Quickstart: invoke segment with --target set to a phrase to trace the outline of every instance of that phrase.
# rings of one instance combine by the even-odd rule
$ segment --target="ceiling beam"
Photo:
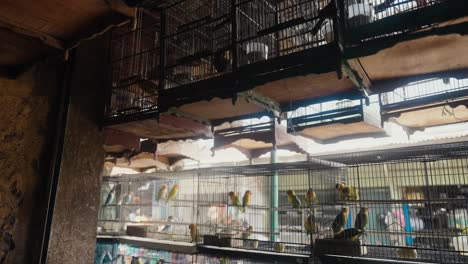
[[[180,111],[179,109],[175,107],[171,107],[166,113],[170,115],[172,115],[188,119],[205,125],[210,126],[211,126],[211,122],[207,119],[199,116],[194,115]]]
[[[32,37],[38,39],[46,45],[52,47],[56,49],[62,50],[65,49],[65,43],[61,40],[39,31],[28,29],[14,25],[11,24],[4,21],[0,21],[0,28],[3,28],[11,31],[15,33]]]
[[[370,87],[371,83],[370,80],[362,67],[360,63],[355,60],[350,63],[349,62],[349,61],[344,60],[342,61],[341,70],[358,89],[359,89],[366,100],[366,104],[368,100],[368,97],[371,93]]]

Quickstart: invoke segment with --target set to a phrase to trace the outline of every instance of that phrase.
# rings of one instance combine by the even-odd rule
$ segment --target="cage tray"
[[[321,256],[330,254],[335,255],[358,256],[362,256],[367,254],[367,248],[361,245],[361,241],[342,240],[332,239],[315,239],[315,245],[314,256]]]

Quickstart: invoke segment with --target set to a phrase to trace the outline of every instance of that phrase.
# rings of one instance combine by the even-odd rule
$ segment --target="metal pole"
[[[278,225],[278,174],[277,170],[273,167],[273,175],[272,175],[270,184],[271,186],[271,193],[270,197],[271,203],[270,228],[270,240],[273,242],[277,241],[277,236],[276,236]],[[271,150],[270,160],[271,164],[273,164],[277,163],[277,151],[276,144],[275,144],[272,151]]]

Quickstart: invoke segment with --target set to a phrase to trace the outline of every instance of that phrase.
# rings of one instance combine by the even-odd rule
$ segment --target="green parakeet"
[[[368,224],[368,210],[370,210],[366,207],[361,207],[361,208],[355,220],[355,228],[359,229],[360,230],[365,230]]]
[[[163,184],[160,188],[156,197],[156,201],[159,202],[164,199],[165,199],[168,193],[168,186],[165,184]]]
[[[179,190],[179,186],[178,184],[174,184],[174,185],[169,192],[168,196],[166,200],[166,203],[170,201],[175,199],[177,195]]]
[[[237,192],[234,192],[232,191],[228,193],[229,201],[230,199],[230,204],[236,206],[240,207],[240,209],[238,209],[242,212],[245,212],[245,210],[246,209],[242,208],[242,204],[238,195]]]
[[[317,199],[316,194],[312,189],[310,189],[306,192],[305,196],[305,200],[307,205],[315,204],[317,203]]]
[[[242,201],[242,207],[245,212],[246,207],[250,206],[251,204],[251,199],[252,195],[251,191],[247,190],[248,191],[245,191]]]
[[[302,205],[300,200],[296,195],[294,191],[290,190],[287,191],[288,200],[292,207],[296,209],[300,209]],[[298,211],[299,214],[302,214],[302,211]]]
[[[332,229],[334,233],[335,234],[336,234],[342,231],[347,221],[349,212],[349,208],[347,207],[343,207],[339,214],[337,215],[332,224]]]

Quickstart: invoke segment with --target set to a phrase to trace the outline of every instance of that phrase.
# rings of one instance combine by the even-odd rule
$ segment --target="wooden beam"
[[[18,34],[29,36],[38,39],[46,45],[52,47],[56,49],[62,50],[65,49],[65,43],[61,40],[60,40],[42,32],[41,32],[34,30],[28,29],[14,25],[4,21],[0,21],[0,28],[4,28]]]
[[[366,78],[362,76],[361,77],[360,73],[353,68],[351,66],[346,60],[343,60],[342,63],[341,67],[342,71],[350,80],[361,92],[366,99],[366,103],[367,103],[368,97],[371,93],[370,89],[370,80],[368,80],[368,83],[366,87],[366,81],[362,78]],[[363,76],[367,76],[362,68],[361,68]]]
[[[166,113],[170,115],[172,115],[180,117],[193,121],[209,126],[211,126],[211,125],[210,121],[202,117],[198,116],[183,112],[179,110],[175,107],[171,107]]]

